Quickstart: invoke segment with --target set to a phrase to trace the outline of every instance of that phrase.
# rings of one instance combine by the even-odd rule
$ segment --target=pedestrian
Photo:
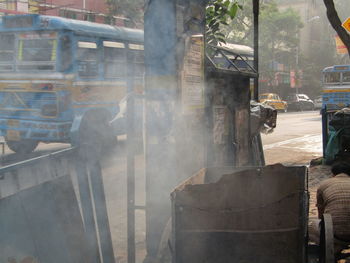
[[[333,165],[331,169],[333,176],[332,178],[327,179],[321,183],[317,190],[316,196],[318,213],[318,222],[313,222],[313,224],[310,235],[310,239],[317,237],[319,239],[319,221],[322,219],[323,214],[330,214],[333,222],[334,240],[334,248],[335,258],[338,259],[341,255],[342,250],[349,247],[350,241],[350,164],[343,162],[338,162]],[[316,243],[320,242],[316,239]]]

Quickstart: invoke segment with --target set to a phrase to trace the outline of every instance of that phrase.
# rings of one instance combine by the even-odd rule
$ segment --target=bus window
[[[105,78],[125,78],[126,76],[126,56],[125,45],[124,43],[108,41],[103,41],[104,51],[104,70]]]
[[[1,34],[0,37],[0,62],[12,62],[14,59],[14,55],[15,39],[14,35],[10,34]]]
[[[135,44],[129,44],[130,55],[131,63],[134,63],[134,74],[135,78],[143,78],[144,70],[145,72],[144,63],[144,47],[143,45]]]
[[[338,72],[327,72],[326,74],[325,72],[324,82],[327,83],[339,83],[340,81],[340,73]]]
[[[55,61],[56,59],[55,53],[56,45],[57,45],[56,40],[50,39],[21,39],[19,45],[20,46],[19,53],[19,60],[22,61],[28,62],[51,61]]]
[[[67,36],[63,36],[61,39],[61,54],[62,52],[61,70],[62,72],[68,70],[72,64],[72,49],[70,38]]]
[[[78,44],[77,61],[78,59],[78,73],[80,77],[87,78],[93,78],[97,76],[98,74],[98,53],[97,44],[93,42],[83,42],[79,41]]]
[[[350,82],[350,72],[344,72],[342,73],[343,75],[343,82]]]
[[[18,49],[17,59],[18,61],[17,70],[28,70],[32,71],[39,70],[54,70],[55,66],[57,46],[56,33],[54,32],[45,32],[36,34],[34,33],[23,33],[19,34]]]

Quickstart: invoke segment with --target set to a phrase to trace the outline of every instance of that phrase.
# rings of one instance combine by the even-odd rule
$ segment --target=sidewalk
[[[316,206],[316,192],[318,187],[322,181],[332,176],[331,170],[331,167],[326,165],[315,165],[317,166],[313,166],[309,167],[309,181],[308,179],[309,187],[310,198],[309,207],[309,217],[317,217],[318,215]]]

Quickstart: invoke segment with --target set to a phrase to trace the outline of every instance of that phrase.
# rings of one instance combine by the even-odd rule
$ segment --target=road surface
[[[278,113],[277,126],[273,133],[266,135],[263,134],[262,137],[264,148],[266,163],[269,164],[281,162],[287,164],[308,164],[310,160],[322,156],[321,116],[318,111],[314,111],[310,112],[300,112]],[[19,156],[15,154],[5,146],[5,153],[2,157],[2,165],[4,165],[25,159],[31,158],[51,152],[66,148],[70,146],[69,144],[61,144],[57,143],[49,144],[40,143],[36,151],[32,154]],[[118,149],[122,149],[125,147],[121,147]]]
[[[277,126],[273,133],[266,135],[262,135],[266,164],[278,163],[279,162],[286,164],[307,165],[311,160],[322,156],[322,133],[321,116],[318,111],[314,111],[310,112],[294,112],[278,114],[277,122]]]
[[[266,160],[268,164],[277,162],[299,164],[306,164],[313,158],[321,156],[322,151],[321,138],[321,119],[318,112],[300,112],[296,113],[281,113],[278,117],[278,126],[272,134],[262,136],[264,144]],[[116,258],[118,263],[126,263],[127,253],[127,237],[126,192],[127,188],[125,146],[125,142],[121,141],[118,146],[107,156],[102,158],[103,178],[113,245]],[[141,206],[145,204],[145,193],[144,158],[141,150],[136,157],[136,166],[135,170],[136,184],[136,189],[135,204]],[[145,214],[143,210],[136,210],[135,214],[136,220],[136,245],[137,253],[136,262],[142,262],[145,252]],[[33,154],[28,156],[18,156],[7,149],[3,159],[12,162],[28,157],[33,157],[39,154],[43,154],[70,146],[62,144],[41,144]]]

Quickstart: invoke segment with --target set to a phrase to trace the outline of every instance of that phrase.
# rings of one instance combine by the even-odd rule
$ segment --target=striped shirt
[[[323,181],[317,190],[317,206],[321,215],[324,213],[331,214],[333,222],[334,233],[336,237],[341,239],[350,240],[350,177],[346,174],[339,174],[334,177]]]

